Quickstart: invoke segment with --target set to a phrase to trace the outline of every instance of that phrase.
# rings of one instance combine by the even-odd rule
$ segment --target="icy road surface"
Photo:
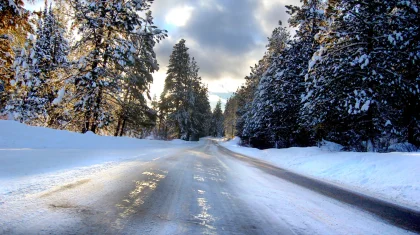
[[[173,153],[160,156],[152,156],[154,160],[146,162],[133,160],[121,162],[116,166],[95,173],[86,178],[45,191],[0,203],[0,233],[7,234],[323,234],[411,234],[411,232],[394,226],[374,215],[357,208],[277,177],[248,162],[238,159],[214,144],[209,139],[194,147],[182,150],[176,149]]]

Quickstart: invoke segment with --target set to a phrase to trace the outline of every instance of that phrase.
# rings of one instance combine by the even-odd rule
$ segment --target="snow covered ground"
[[[205,231],[213,229],[225,233],[227,228],[237,231],[248,231],[252,229],[261,229],[256,231],[283,231],[295,234],[410,234],[352,206],[347,205],[273,176],[222,153],[217,147],[206,140],[194,144],[178,140],[168,141],[141,140],[121,137],[105,137],[92,134],[82,134],[37,127],[30,127],[16,122],[0,120],[0,196],[0,234],[63,233],[88,234],[103,231],[134,231],[140,234],[169,234],[175,229],[182,231]],[[281,152],[292,164],[305,166],[314,171],[330,168],[310,160],[322,159],[318,156],[335,157],[347,154],[309,148],[259,151],[254,149],[238,147],[236,141],[222,143],[233,150],[278,164],[273,159]],[[405,164],[394,168],[410,169]],[[419,172],[411,170],[414,180]],[[366,157],[363,161],[368,163],[374,160]],[[141,217],[133,216],[140,211]],[[190,223],[196,219],[200,224]],[[405,180],[401,175],[398,179]]]
[[[288,170],[314,178],[322,180],[372,196],[379,198],[417,210],[420,210],[420,153],[375,153],[340,152],[328,147],[322,148],[315,147],[301,148],[273,149],[261,150],[239,146],[240,139],[237,137],[232,140],[223,142],[219,139],[220,145],[232,151],[251,157],[263,160],[269,163]]]
[[[92,174],[112,168],[125,161],[152,161],[177,151],[196,145],[198,143],[190,143],[179,140],[169,141],[143,140],[124,137],[112,137],[98,136],[92,133],[83,134],[38,127],[32,127],[12,121],[0,120],[0,205],[9,199],[14,199],[46,190],[53,187],[85,178]]]

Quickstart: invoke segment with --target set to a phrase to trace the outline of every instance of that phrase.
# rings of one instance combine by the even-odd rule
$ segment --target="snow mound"
[[[342,146],[325,140],[320,148],[316,147],[276,149],[259,150],[254,148],[242,147],[236,144],[240,141],[236,139],[233,141],[222,142],[221,145],[235,152],[251,157],[263,160],[279,167],[313,178],[315,178],[375,197],[415,209],[420,210],[420,152],[414,152],[410,153],[404,152],[380,153],[339,152]]]
[[[412,144],[408,143],[396,143],[398,144],[394,144],[389,147],[389,151],[394,152],[417,152],[418,150],[416,146]]]
[[[228,145],[237,147],[240,146],[241,140],[239,137],[235,136],[234,138],[226,142],[227,145],[228,143]]]
[[[0,148],[15,148],[19,149],[23,148],[34,149],[127,149],[140,148],[149,145],[154,145],[160,143],[169,143],[174,144],[181,143],[185,143],[186,141],[179,140],[178,142],[169,141],[146,140],[142,140],[126,137],[102,136],[97,135],[92,132],[87,132],[84,134],[62,130],[58,130],[41,127],[36,127],[30,126],[14,121],[4,120],[0,120]]]
[[[84,134],[87,136],[95,136],[96,134],[91,131],[89,131]]]
[[[22,195],[41,191],[67,181],[72,181],[97,171],[106,169],[124,161],[132,160],[145,162],[164,157],[175,151],[197,145],[197,143],[182,141],[169,141],[143,140],[125,137],[98,136],[91,132],[85,134],[39,127],[28,126],[14,121],[0,120],[0,202],[3,197],[9,197],[15,195]]]
[[[324,140],[321,143],[320,149],[327,151],[339,151],[343,150],[344,147],[342,145],[332,142]]]

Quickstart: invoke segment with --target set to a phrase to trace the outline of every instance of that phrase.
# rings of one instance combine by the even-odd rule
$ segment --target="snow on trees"
[[[220,137],[224,136],[224,117],[223,112],[221,106],[221,100],[219,100],[216,105],[212,113],[211,125],[210,134],[215,137]]]
[[[21,0],[14,0],[6,1],[0,1],[0,81],[3,85],[4,90],[0,94],[0,111],[4,108],[9,97],[9,93],[11,90],[11,81],[14,77],[13,65],[15,57],[14,47],[22,47],[25,41],[27,34],[32,32],[33,30],[29,22],[30,13],[23,8],[24,2]]]
[[[24,48],[17,48],[13,68],[13,89],[7,93],[9,97],[5,111],[14,114],[16,119],[34,125],[45,125],[55,128],[64,128],[83,132],[90,131],[95,132],[100,128],[106,134],[114,132],[118,135],[128,134],[134,136],[142,136],[148,128],[154,127],[156,120],[156,113],[148,107],[147,102],[153,77],[152,73],[159,69],[154,48],[156,44],[167,36],[165,31],[155,27],[150,9],[152,0],[144,1],[133,0],[121,1],[72,1],[56,1],[56,8],[45,6],[43,12],[33,14],[33,18],[39,17],[39,21],[35,34],[28,37]],[[1,11],[9,11],[22,17],[26,15],[26,11],[19,12],[3,7]],[[73,31],[67,33],[67,28],[70,24]],[[74,35],[69,41],[65,35]],[[6,88],[10,84],[6,78]],[[62,9],[67,9],[65,15]]]
[[[369,1],[363,2],[350,0],[340,2],[330,7],[331,24],[318,35],[322,47],[316,52],[309,63],[309,71],[306,78],[306,94],[303,99],[304,107],[302,111],[304,124],[314,129],[318,138],[325,138],[359,150],[369,150],[371,145],[375,151],[386,151],[392,141],[403,142],[413,138],[413,133],[409,134],[409,129],[418,128],[418,114],[411,111],[418,107],[419,96],[418,91],[419,80],[418,41],[419,25],[414,25],[418,17],[414,2],[388,1]]]
[[[291,40],[287,29],[279,25],[268,39],[267,51],[245,79],[245,84],[229,99],[223,115],[220,101],[212,114],[208,97],[208,88],[202,83],[197,62],[190,56],[184,39],[176,44],[170,57],[164,90],[159,101],[153,100],[153,109],[148,106],[150,85],[153,81],[152,73],[159,69],[154,49],[156,44],[167,36],[165,31],[155,26],[150,8],[153,0],[131,0],[115,1],[79,0],[57,1],[58,10],[46,5],[43,12],[37,13],[39,22],[33,31],[31,20],[37,18],[23,8],[22,0],[0,1],[0,106],[2,113],[9,112],[18,120],[29,124],[71,129],[83,132],[100,130],[102,134],[144,136],[158,123],[156,134],[161,138],[181,138],[187,140],[196,140],[202,136],[240,135],[243,143],[262,148],[273,147],[307,146],[323,140],[335,141],[350,150],[367,151],[388,151],[390,146],[406,142],[420,147],[420,19],[418,0],[376,0],[368,1],[346,0],[341,1],[301,0],[301,6],[286,6],[290,16],[289,25],[297,31]],[[67,32],[69,22],[73,31]],[[67,39],[67,35],[75,36]]]
[[[123,89],[130,90],[127,84],[140,84],[140,93],[148,92],[147,88],[153,79],[150,73],[158,69],[155,56],[152,50],[154,43],[166,37],[166,31],[161,30],[154,26],[152,17],[149,11],[152,0],[140,1],[136,0],[116,1],[87,1],[71,0],[70,3],[74,9],[74,18],[73,27],[77,28],[80,39],[74,45],[79,48],[79,53],[82,55],[77,62],[77,71],[72,78],[76,87],[74,94],[76,102],[73,109],[79,114],[78,119],[84,123],[82,132],[92,131],[96,132],[98,128],[108,126],[114,119],[112,111],[112,102],[120,102],[119,90]],[[126,103],[126,97],[132,98],[132,91],[129,91],[122,102]],[[140,17],[139,12],[146,12],[145,17]],[[138,93],[136,99],[143,99]]]
[[[186,41],[182,38],[174,47],[170,57],[164,90],[161,95],[161,99],[159,107],[162,117],[161,121],[166,123],[160,127],[167,130],[163,132],[166,138],[178,138],[186,140],[198,140],[199,137],[208,135],[208,124],[210,112],[210,107],[208,99],[207,88],[201,83],[201,79],[198,74],[199,68],[194,58],[191,59],[186,46]]]
[[[276,29],[273,33],[266,54],[276,55],[269,58],[265,56],[246,79],[246,84],[237,91],[233,98],[237,99],[237,111],[236,130],[243,143],[262,148],[273,147],[307,146],[324,139],[337,142],[350,150],[367,151],[388,151],[388,147],[394,144],[407,142],[420,146],[420,119],[418,111],[420,102],[419,35],[418,1],[328,1],[304,0],[301,7],[287,6],[288,12],[291,16],[289,24],[297,29],[294,39],[288,42],[284,49],[277,53],[271,47],[275,41]]]
[[[235,93],[231,98],[228,99],[226,105],[225,104],[224,117],[224,132],[226,137],[228,138],[232,138],[236,136],[238,134],[235,127],[236,123],[238,119],[237,113],[236,113],[238,109],[238,97]]]
[[[278,114],[275,106],[277,101],[276,97],[280,80],[278,77],[283,73],[276,68],[281,69],[284,62],[284,54],[290,36],[286,29],[280,26],[274,30],[271,38],[269,38],[269,43],[267,47],[268,53],[266,54],[264,62],[269,65],[266,71],[262,74],[255,92],[254,97],[250,111],[252,115],[245,123],[243,134],[247,136],[251,144],[260,147],[272,145],[278,140],[276,128],[285,124],[277,122]]]
[[[247,120],[243,133],[249,140],[250,144],[259,147],[287,147],[304,144],[308,142],[307,136],[302,136],[305,132],[300,129],[298,122],[300,107],[300,96],[304,90],[303,85],[304,79],[307,69],[307,62],[317,48],[314,37],[318,33],[320,28],[324,22],[324,18],[322,1],[304,1],[302,7],[297,7],[287,6],[289,14],[292,14],[289,22],[291,26],[298,27],[294,40],[289,43],[289,35],[287,29],[280,26],[274,30],[272,36],[269,41],[266,59],[268,66],[263,72],[259,80],[259,84],[254,95],[251,112],[252,114]]]
[[[67,67],[67,56],[69,48],[67,40],[64,37],[64,29],[58,24],[51,8],[46,6],[42,17],[39,21],[35,36],[29,34],[25,47],[16,51],[16,56],[13,67],[15,74],[13,82],[13,90],[5,111],[12,113],[14,118],[22,122],[31,123],[42,125],[48,124],[53,112],[53,101],[56,97],[61,85],[57,71],[61,68]]]

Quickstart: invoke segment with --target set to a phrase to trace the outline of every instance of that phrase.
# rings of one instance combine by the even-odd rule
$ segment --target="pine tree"
[[[212,116],[211,126],[210,133],[213,137],[223,137],[224,135],[224,118],[222,109],[221,104],[221,100],[219,100],[216,105],[213,111]]]
[[[305,125],[315,129],[316,134],[319,139],[326,138],[357,150],[367,150],[386,151],[392,141],[400,142],[406,140],[411,125],[412,135],[418,127],[417,115],[408,110],[418,107],[419,95],[418,27],[412,23],[418,22],[418,6],[415,1],[369,1],[363,2],[352,0],[338,2],[330,7],[331,25],[316,37],[323,44],[313,57],[309,64],[309,72],[307,76],[305,102],[303,110]],[[413,72],[407,72],[407,67],[411,68]]]
[[[188,53],[188,49],[185,44],[185,40],[183,39],[176,44],[170,57],[165,84],[164,90],[161,97],[162,107],[167,115],[168,123],[171,127],[171,135],[175,135],[178,138],[188,140],[190,134],[189,130],[191,119],[188,110],[191,104],[190,89],[190,81],[189,77],[190,73],[190,57]]]
[[[39,22],[35,40],[31,37],[28,41],[26,48],[20,50],[19,58],[15,59],[15,82],[13,98],[19,100],[17,103],[15,100],[10,100],[6,111],[13,112],[20,121],[44,125],[55,119],[50,117],[53,113],[53,109],[52,105],[57,95],[58,90],[61,89],[57,81],[59,76],[58,69],[66,67],[68,48],[67,42],[62,34],[64,30],[57,23],[51,9],[46,6],[42,18]],[[60,36],[60,40],[56,39]]]
[[[211,109],[208,97],[208,88],[202,84],[201,79],[198,74],[199,70],[197,63],[193,57],[191,62],[190,73],[190,80],[192,84],[190,88],[190,100],[191,106],[190,110],[191,120],[191,128],[190,126],[191,134],[191,140],[198,141],[200,137],[203,137],[209,135],[210,122],[211,118]]]
[[[251,126],[252,118],[254,114],[252,111],[252,106],[255,92],[262,76],[266,69],[267,64],[264,60],[260,60],[258,64],[251,68],[251,72],[249,76],[245,77],[246,82],[244,86],[243,86],[237,91],[238,101],[238,109],[237,113],[238,119],[236,124],[236,128],[239,136],[241,137],[244,142],[249,144],[252,134],[249,127]]]
[[[176,44],[170,57],[164,91],[162,92],[159,107],[161,119],[160,122],[159,132],[164,134],[162,138],[180,138],[186,140],[198,140],[199,138],[208,134],[208,122],[211,111],[208,99],[208,90],[201,82],[201,78],[198,74],[199,68],[194,58],[191,59],[183,38]]]
[[[15,76],[11,83],[13,90],[11,93],[9,100],[5,109],[16,120],[27,123],[36,118],[41,118],[46,116],[46,110],[43,105],[47,102],[41,97],[37,97],[36,95],[38,91],[39,81],[34,75],[37,71],[37,60],[35,57],[34,47],[35,43],[35,38],[33,35],[29,35],[25,44],[25,48],[17,49],[15,53],[16,55],[13,67],[15,72]]]
[[[388,33],[388,39],[391,44],[390,50],[394,51],[393,56],[397,57],[396,62],[392,64],[401,75],[403,83],[400,91],[402,93],[397,95],[401,98],[400,102],[395,104],[393,107],[402,108],[402,118],[397,116],[398,120],[393,125],[398,129],[402,130],[400,134],[401,137],[400,142],[405,141],[416,146],[420,146],[420,113],[415,110],[420,110],[420,21],[420,15],[419,17],[420,3],[417,1],[398,1],[394,9],[391,14],[392,21],[391,25],[391,29]]]
[[[271,119],[270,128],[274,133],[273,137],[274,147],[308,146],[311,142],[306,130],[299,127],[299,114],[301,107],[301,97],[304,92],[304,81],[308,68],[307,64],[315,51],[319,48],[319,44],[315,41],[315,37],[325,25],[324,5],[323,1],[313,0],[303,1],[302,7],[287,6],[290,15],[289,24],[293,27],[298,27],[294,40],[290,42],[289,48],[282,54],[278,58],[274,65],[275,69],[270,73],[274,75],[275,88],[276,92],[271,101],[273,108],[273,112],[269,119]]]
[[[152,73],[158,70],[159,67],[154,50],[155,45],[159,39],[155,40],[155,36],[147,33],[148,27],[144,27],[144,35],[136,36],[134,41],[138,52],[138,58],[135,62],[135,65],[125,70],[125,75],[121,84],[123,88],[123,99],[119,101],[122,104],[117,114],[118,121],[114,133],[115,136],[122,136],[127,129],[137,133],[144,133],[144,128],[148,131],[156,124],[157,116],[157,112],[149,107],[148,108],[147,99],[150,99],[149,90],[149,86],[153,81]],[[153,18],[150,11],[146,13],[146,25],[153,26]]]
[[[225,136],[229,138],[233,138],[237,134],[236,129],[235,127],[237,122],[237,117],[238,119],[236,112],[238,108],[238,97],[235,93],[233,96],[228,99],[225,107],[224,114],[224,130]]]
[[[9,93],[11,90],[11,80],[13,80],[14,76],[13,64],[15,55],[13,48],[18,47],[20,48],[24,46],[28,33],[34,32],[29,22],[30,12],[24,9],[24,2],[21,0],[6,1],[2,0],[0,3],[0,82],[3,87],[3,91],[0,91],[0,111],[4,111],[4,108],[9,97]]]
[[[253,116],[249,116],[244,129],[244,133],[249,137],[253,146],[260,147],[265,147],[272,146],[275,141],[277,141],[277,130],[283,123],[276,122],[277,116],[276,107],[274,106],[277,102],[276,97],[279,92],[279,85],[278,70],[283,69],[284,57],[284,51],[286,48],[289,38],[289,34],[287,30],[281,26],[281,21],[280,26],[274,30],[271,38],[269,38],[269,43],[267,47],[266,62],[270,63],[270,67],[265,71],[261,78],[254,94],[251,110],[250,112]]]
[[[254,90],[251,106],[247,110],[241,118],[244,120],[242,135],[251,145],[259,148],[299,146],[308,144],[308,138],[305,130],[300,129],[298,121],[300,108],[300,102],[301,96],[304,91],[304,78],[307,71],[307,63],[311,56],[319,47],[314,38],[319,31],[325,24],[324,7],[323,1],[315,0],[304,0],[301,7],[291,6],[287,6],[288,12],[291,16],[289,23],[292,27],[298,27],[294,40],[289,43],[289,37],[287,29],[280,26],[274,30],[272,35],[269,39],[268,50],[259,67],[262,72],[256,73],[258,79],[258,85]]]
[[[74,9],[74,18],[73,27],[77,27],[80,37],[75,46],[83,56],[77,62],[77,73],[72,79],[76,87],[75,96],[76,102],[74,106],[75,111],[81,114],[79,118],[83,123],[82,132],[90,131],[96,132],[98,128],[107,126],[113,121],[112,106],[112,100],[118,97],[119,90],[124,89],[124,81],[126,77],[141,76],[142,87],[148,87],[152,79],[149,68],[156,70],[154,54],[146,53],[154,43],[166,37],[166,32],[159,29],[153,25],[151,13],[147,13],[153,0],[98,1],[90,0],[86,1],[70,0],[71,5]],[[140,17],[139,12],[146,12],[145,17]],[[146,68],[142,64],[154,65]],[[138,84],[139,80],[134,82]]]

